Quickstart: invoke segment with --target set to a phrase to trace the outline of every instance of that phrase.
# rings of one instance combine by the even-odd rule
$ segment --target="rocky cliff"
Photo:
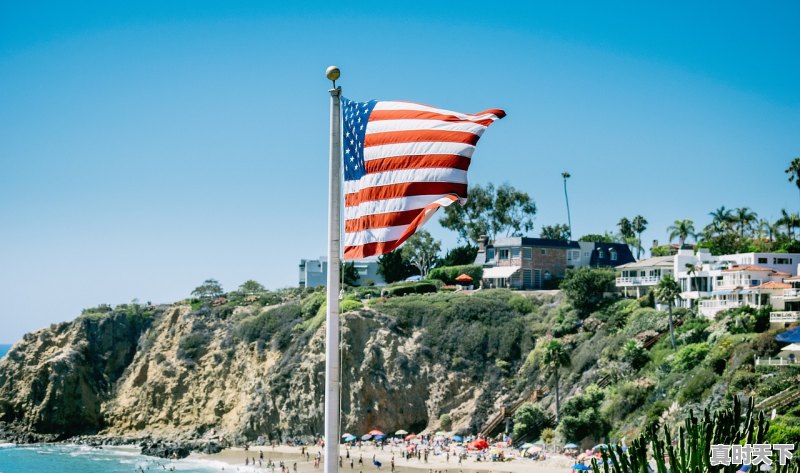
[[[234,442],[252,441],[260,436],[277,439],[323,432],[324,350],[324,312],[317,293],[316,302],[301,299],[270,307],[241,303],[217,307],[177,304],[134,314],[113,311],[86,316],[27,335],[0,362],[0,421],[12,430],[66,436],[90,433],[184,439],[221,435]],[[493,369],[492,341],[481,342],[491,368],[452,370],[453,362],[467,367],[470,357],[436,356],[427,344],[428,328],[373,309],[360,309],[342,316],[342,430],[359,434],[375,428],[390,432],[402,428],[412,431],[439,428],[439,415],[449,413],[455,429],[480,426],[508,395]],[[496,309],[488,305],[482,316],[488,320]],[[515,349],[510,363],[519,363],[521,350]],[[520,343],[516,334],[511,343]]]

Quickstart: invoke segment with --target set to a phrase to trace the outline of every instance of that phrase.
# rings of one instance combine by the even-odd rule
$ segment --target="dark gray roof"
[[[517,237],[511,237],[509,238],[499,238],[491,242],[489,246],[500,247],[523,246],[554,248],[572,248],[579,249],[580,247],[578,243],[574,241],[557,240],[541,238]]]
[[[590,266],[595,267],[613,267],[629,263],[636,261],[628,245],[623,243],[596,243],[594,245],[594,251],[592,251],[591,256]],[[611,252],[612,248],[617,255],[616,260],[611,260]],[[602,253],[602,257],[600,257],[600,249],[604,250]]]

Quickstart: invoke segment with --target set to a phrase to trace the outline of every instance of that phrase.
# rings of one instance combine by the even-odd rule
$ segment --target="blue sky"
[[[272,4],[265,2],[134,2],[3,2],[0,6],[0,316],[0,343],[14,341],[26,332],[76,316],[82,307],[133,300],[168,302],[185,296],[204,279],[214,276],[229,290],[251,277],[272,288],[296,285],[298,259],[325,253],[328,121],[327,64],[340,65],[345,96],[358,100],[389,99],[411,100],[465,112],[504,107],[509,116],[492,127],[482,140],[469,173],[472,183],[507,182],[530,193],[539,207],[535,236],[542,225],[567,222],[560,173],[568,169],[574,235],[614,230],[619,217],[643,214],[651,223],[643,239],[666,241],[666,227],[677,218],[691,218],[702,228],[713,208],[748,206],[773,221],[783,208],[797,210],[800,198],[782,171],[800,151],[800,64],[797,60],[799,3],[677,2],[653,6],[608,2],[391,2]],[[450,248],[456,237],[433,224],[430,229]]]

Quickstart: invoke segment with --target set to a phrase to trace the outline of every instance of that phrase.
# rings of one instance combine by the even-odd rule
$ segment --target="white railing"
[[[726,309],[736,308],[741,306],[742,302],[738,301],[720,300],[705,300],[700,302],[699,307],[700,313],[709,318],[714,317],[719,312]]]
[[[792,289],[784,289],[783,293],[783,297],[786,298],[800,298],[800,289],[794,288]]]
[[[770,312],[770,323],[790,323],[800,321],[800,311],[778,311],[776,312]]]
[[[616,278],[616,286],[627,286],[650,285],[655,285],[659,282],[661,278],[657,276],[648,276],[644,277],[620,277]]]
[[[800,364],[800,358],[763,358],[755,357],[755,366],[792,366]]]

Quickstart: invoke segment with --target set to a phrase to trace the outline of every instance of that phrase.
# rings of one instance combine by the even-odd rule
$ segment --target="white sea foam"
[[[13,443],[0,443],[0,449],[5,448],[14,448],[16,445]],[[0,473],[2,473],[1,471]]]

